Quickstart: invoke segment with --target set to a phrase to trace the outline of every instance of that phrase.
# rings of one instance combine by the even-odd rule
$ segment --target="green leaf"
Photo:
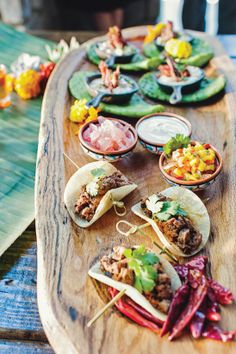
[[[105,175],[106,171],[102,168],[97,168],[90,171],[90,173],[95,177],[100,177]]]
[[[167,202],[163,202],[163,206],[160,212],[155,215],[160,221],[166,221],[172,217],[176,215],[180,215],[185,216],[188,214],[182,209],[177,201],[165,201]]]
[[[0,256],[28,226],[34,220],[34,182],[36,158],[38,142],[38,136],[42,97],[28,101],[21,100],[14,92],[12,95],[12,105],[6,109],[0,111],[0,174],[1,178],[0,189]],[[39,55],[42,59],[47,60],[47,54],[44,48],[45,44],[51,44],[51,42],[31,36],[22,32],[19,32],[7,25],[0,23],[0,63],[5,64],[9,70],[10,64],[23,52],[33,55]],[[45,145],[45,155],[47,148]]]
[[[187,147],[190,141],[190,139],[189,137],[182,134],[176,134],[176,136],[171,138],[164,146],[164,151],[168,157],[173,151],[174,151],[180,148],[182,148]]]
[[[136,249],[132,251],[131,249],[126,249],[124,254],[128,261],[129,268],[133,270],[135,274],[135,281],[134,285],[137,290],[141,292],[148,292],[152,291],[155,286],[157,277],[157,272],[153,266],[159,262],[159,259],[156,254],[145,249],[143,244]]]

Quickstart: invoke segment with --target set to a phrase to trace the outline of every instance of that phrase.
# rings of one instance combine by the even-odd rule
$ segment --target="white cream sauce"
[[[175,136],[176,134],[180,134],[189,135],[190,131],[188,126],[184,122],[177,118],[163,115],[164,116],[153,116],[144,120],[139,124],[137,129],[139,137],[145,141],[151,143],[158,145],[159,144],[165,144],[170,138]]]
[[[183,78],[181,81],[175,81],[177,80],[173,77],[169,77],[164,75],[162,75],[158,78],[158,82],[161,84],[169,86],[184,86],[192,84],[198,81],[202,76],[202,71],[200,68],[191,66],[186,67],[189,71],[191,76]]]

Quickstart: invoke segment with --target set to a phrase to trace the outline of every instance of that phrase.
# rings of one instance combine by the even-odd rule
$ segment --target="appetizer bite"
[[[177,133],[185,135],[190,137],[192,132],[192,128],[190,122],[182,116],[172,113],[166,112],[161,113],[157,113],[145,116],[138,121],[136,125],[137,134],[138,134],[139,141],[144,148],[148,151],[152,153],[160,155],[163,151],[163,147],[171,137]]]
[[[107,36],[107,40],[96,43],[96,48],[95,46],[96,53],[100,59],[107,59],[107,65],[110,67],[117,63],[127,63],[131,61],[133,57],[137,52],[137,49],[133,46],[127,43],[122,34],[120,29],[116,26],[114,26],[109,28],[108,34]]]
[[[101,100],[111,103],[121,103],[129,101],[133,94],[138,91],[138,87],[135,81],[127,76],[120,73],[119,67],[117,67],[115,71],[110,70],[105,62],[101,61],[99,65],[100,73],[102,74],[94,74],[89,76],[86,80],[86,84],[88,91],[94,98],[87,103],[88,107],[91,105],[96,108],[99,104]]]
[[[144,298],[131,298],[127,291],[123,297],[118,299],[115,303],[116,308],[124,315],[139,325],[163,336],[169,332],[168,338],[170,341],[177,338],[188,331],[194,339],[202,338],[206,338],[224,342],[234,341],[236,330],[226,331],[220,327],[219,322],[221,319],[221,306],[231,305],[235,300],[231,291],[206,275],[206,266],[208,262],[208,258],[204,256],[199,256],[183,264],[177,264],[173,267],[177,272],[181,280],[181,285],[175,290],[170,298],[170,304],[167,316],[164,323],[160,321],[163,317],[157,317],[156,314],[145,307],[146,303]],[[123,289],[120,287],[116,287],[117,284],[105,281],[97,275],[96,277],[93,272],[91,276],[102,282],[109,285],[108,289],[111,299],[118,295],[118,290]],[[162,271],[158,278],[160,283],[168,283],[168,278],[175,281],[176,287],[179,281],[175,274],[172,277],[161,261],[165,275]],[[157,293],[161,297],[168,294],[161,291],[168,288],[157,285]],[[145,253],[143,257],[137,256],[137,263],[140,264],[139,258],[146,260],[147,257]],[[124,258],[120,262],[125,261],[130,262]],[[144,264],[148,267],[147,263]],[[161,259],[159,255],[157,257]]]
[[[120,291],[125,289],[125,294],[143,309],[147,311],[152,316],[161,324],[166,320],[170,305],[176,290],[180,287],[181,283],[179,277],[171,264],[166,259],[141,245],[130,248],[126,248],[118,246],[113,248],[113,253],[102,257],[100,261],[91,268],[88,273],[91,277],[111,287]]]
[[[172,93],[169,100],[170,104],[176,104],[182,100],[182,93],[185,94],[192,92],[198,89],[202,80],[205,76],[204,71],[198,67],[176,64],[172,58],[168,57],[166,59],[166,64],[160,65],[158,68],[157,81],[161,89],[168,93]]]
[[[146,37],[145,38],[144,43],[149,43],[153,41],[155,41],[155,42],[157,46],[160,50],[164,50],[165,46],[167,42],[174,38],[185,42],[191,42],[192,38],[188,33],[184,32],[183,33],[174,31],[173,21],[168,21],[166,24],[162,23],[160,23],[153,27],[152,26],[148,26],[148,33]]]
[[[176,138],[171,138],[164,147],[164,151],[160,159],[159,164],[162,174],[170,181],[185,186],[197,186],[202,188],[206,187],[205,182],[212,182],[219,174],[222,168],[222,158],[215,148],[209,144],[204,144],[196,141],[190,142],[190,138],[182,135],[176,135]]]
[[[200,67],[206,65],[213,56],[213,52],[211,47],[206,41],[201,38],[191,36],[191,35],[186,32],[179,33],[174,30],[172,21],[165,24],[161,23],[154,26],[148,26],[147,29],[148,33],[144,41],[143,51],[145,55],[149,58],[158,58],[163,60],[165,55],[167,54],[174,58],[175,61],[184,64]]]
[[[138,186],[127,179],[124,175],[108,162],[99,161],[101,162],[95,162],[85,165],[81,168],[71,177],[66,186],[64,194],[64,202],[71,217],[78,226],[85,228],[90,226],[104,214],[115,204],[120,201]]]
[[[200,251],[204,246],[209,238],[210,228],[210,222],[207,210],[200,198],[190,191],[179,187],[171,187],[159,193],[154,194],[144,199],[132,207],[132,211],[151,225],[163,245],[175,255],[185,257],[193,255]]]
[[[121,120],[112,118],[107,118],[99,116],[97,120],[92,121],[82,127],[79,134],[80,143],[83,149],[87,154],[93,158],[98,159],[106,159],[110,161],[116,161],[121,158],[127,156],[134,148],[137,142],[137,134],[134,128],[129,124]]]

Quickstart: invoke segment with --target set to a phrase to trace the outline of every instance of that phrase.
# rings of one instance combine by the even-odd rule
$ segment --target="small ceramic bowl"
[[[136,125],[136,129],[138,136],[139,141],[142,146],[148,151],[157,155],[161,155],[163,151],[163,147],[168,140],[173,136],[179,133],[191,137],[192,129],[190,122],[182,116],[173,113],[165,112],[160,113],[156,113],[148,115],[143,117],[138,121]],[[147,123],[149,119],[153,120],[156,116],[157,126],[155,123],[153,126],[152,132],[153,137],[145,137],[145,134],[140,131],[140,127],[146,123]],[[155,130],[158,134],[158,131],[163,135],[165,128],[171,129],[171,133],[170,131],[165,141],[163,140],[158,142],[158,139],[155,138]],[[174,126],[174,124],[178,124],[179,128],[181,125],[183,130],[178,130],[177,126]],[[173,122],[173,127],[172,125]]]
[[[219,152],[211,145],[209,146],[215,151],[217,162],[218,160],[218,165],[216,170],[213,174],[208,177],[204,179],[201,179],[197,181],[184,181],[171,176],[164,170],[163,166],[166,159],[166,156],[164,152],[161,155],[159,161],[159,166],[162,176],[167,183],[174,186],[179,186],[184,187],[193,191],[199,191],[204,189],[211,185],[217,179],[219,175],[222,170],[223,164],[222,158]],[[195,146],[196,141],[192,141],[191,144]]]
[[[97,149],[92,146],[87,142],[83,139],[83,134],[90,124],[99,124],[98,120],[93,120],[87,123],[80,129],[79,136],[80,144],[84,152],[89,156],[95,160],[105,160],[111,162],[115,162],[121,159],[130,155],[135,147],[138,139],[136,131],[131,125],[126,122],[125,121],[113,118],[108,118],[106,119],[112,120],[118,122],[124,126],[128,126],[128,127],[130,131],[133,136],[134,140],[131,146],[125,149],[117,151],[106,151],[104,152]]]

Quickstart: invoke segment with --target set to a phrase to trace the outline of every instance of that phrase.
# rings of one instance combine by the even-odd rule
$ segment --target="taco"
[[[159,193],[150,196],[132,207],[132,211],[150,224],[156,233],[163,245],[167,248],[174,254],[178,256],[187,257],[194,255],[202,249],[206,243],[208,239],[210,231],[210,219],[206,208],[200,198],[195,194],[189,190],[179,187],[171,187]]]
[[[74,222],[79,226],[83,228],[89,227],[91,225],[110,209],[114,204],[114,202],[118,202],[135,189],[137,185],[131,182],[119,171],[111,164],[105,161],[100,161],[87,164],[81,168],[71,177],[66,186],[64,194],[64,201],[70,215]]]
[[[113,252],[107,256],[103,256],[98,263],[91,267],[88,273],[91,277],[119,291],[125,290],[125,295],[147,312],[162,323],[166,320],[168,311],[175,292],[181,286],[181,282],[177,273],[173,267],[166,259],[141,245],[129,248],[118,246],[113,248]]]

